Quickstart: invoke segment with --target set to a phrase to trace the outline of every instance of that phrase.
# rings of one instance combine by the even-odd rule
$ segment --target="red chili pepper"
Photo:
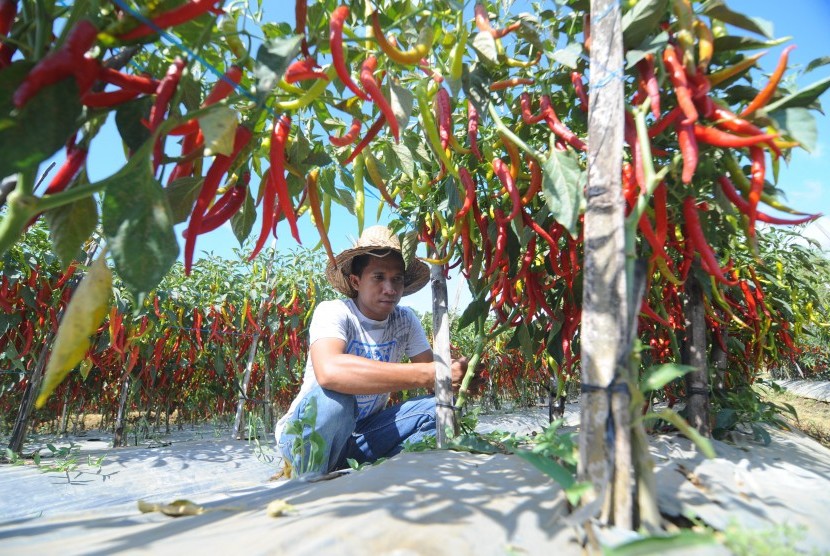
[[[573,132],[564,125],[559,119],[550,103],[550,99],[547,95],[543,95],[540,100],[540,108],[545,117],[546,122],[553,133],[575,148],[583,151],[587,150],[587,145]]]
[[[795,48],[795,45],[790,45],[782,52],[777,66],[766,85],[740,114],[741,117],[745,117],[766,105],[772,97],[775,92],[780,81],[787,67],[788,56],[789,52]]]
[[[780,136],[776,133],[745,136],[737,136],[713,127],[704,126],[697,124],[693,124],[694,135],[697,140],[710,145],[727,148],[740,148],[752,146],[770,141]]]
[[[141,24],[134,29],[117,36],[120,41],[130,41],[150,35],[155,34],[157,29],[165,29],[185,23],[201,15],[213,10],[215,5],[224,0],[190,0],[182,5],[162,13],[152,18],[151,21],[153,25]]]
[[[456,221],[460,221],[468,214],[476,200],[476,186],[475,182],[467,169],[462,166],[459,170],[459,177],[461,182],[465,188],[465,200],[463,205],[456,215]]]
[[[353,143],[357,138],[363,123],[360,118],[354,117],[348,132],[341,136],[340,137],[329,135],[329,139],[332,144],[338,147],[344,147]]]
[[[724,176],[720,176],[718,180],[725,195],[736,207],[742,213],[748,216],[750,211],[750,203],[742,197],[728,177]],[[756,210],[756,220],[769,224],[782,225],[794,225],[803,224],[814,220],[820,217],[820,214],[809,215],[805,217],[797,219],[786,219],[774,217],[760,211]]]
[[[522,208],[521,199],[521,195],[515,183],[507,165],[499,158],[492,159],[492,166],[496,175],[499,179],[511,198],[512,204],[512,209],[510,213],[506,218],[506,222],[510,222],[518,216]]]
[[[291,120],[289,114],[284,114],[275,120],[271,138],[270,157],[271,168],[270,172],[277,194],[281,211],[285,215],[290,227],[292,235],[297,242],[301,243],[297,227],[296,217],[285,177],[285,150],[291,127]]]
[[[9,36],[15,19],[17,14],[17,0],[0,0],[0,36],[5,37]],[[10,43],[4,41],[0,41],[0,69],[9,66],[12,58],[17,48]]]
[[[765,164],[764,151],[759,147],[750,147],[751,172],[750,186],[750,190],[748,195],[749,209],[748,215],[749,219],[749,233],[750,237],[754,237],[755,233],[755,224],[758,202],[759,204],[762,195],[765,183]]]
[[[271,231],[275,220],[275,216],[277,193],[270,171],[265,177],[265,181],[263,185],[263,195],[262,199],[263,209],[262,223],[259,237],[248,259],[250,261],[254,259],[264,246]]]
[[[68,153],[67,157],[64,163],[56,173],[45,190],[45,194],[52,194],[60,192],[66,189],[66,188],[78,174],[86,161],[87,155],[87,150],[82,148],[76,147]]]
[[[0,35],[4,36],[8,36],[17,14],[17,0],[0,0]]]
[[[250,141],[253,135],[251,129],[241,125],[237,127],[234,142],[233,151],[230,156],[222,155],[216,156],[207,173],[200,192],[192,212],[188,226],[185,244],[184,262],[186,275],[190,274],[195,247],[195,242],[208,206],[213,199],[219,186],[220,181],[230,168],[239,153]]]
[[[379,117],[367,131],[366,135],[361,140],[349,156],[342,164],[346,165],[350,164],[358,154],[363,151],[368,144],[375,138],[386,121],[386,118],[382,112]]]
[[[678,59],[676,51],[672,45],[667,45],[663,52],[663,60],[675,90],[675,94],[679,105],[685,116],[684,123],[689,124],[696,122],[698,119],[698,113],[693,101],[690,89],[689,88],[685,68],[681,60]]]
[[[315,79],[320,79],[329,80],[325,72],[313,70],[319,66],[314,58],[308,56],[303,59],[293,62],[286,71],[284,78],[286,82],[293,83],[304,80]]]
[[[350,13],[347,5],[337,7],[331,15],[330,26],[330,48],[332,57],[332,61],[339,78],[357,97],[363,100],[369,100],[369,96],[356,85],[351,78],[350,73],[345,61],[345,54],[342,40],[343,26]]]
[[[80,99],[82,104],[91,108],[108,108],[118,106],[136,98],[142,93],[126,89],[103,92],[87,92]]]
[[[649,98],[652,113],[655,119],[659,119],[661,114],[660,99],[660,93],[658,81],[655,74],[655,58],[653,54],[649,53],[637,63],[637,67],[640,74],[641,83],[645,91]]]
[[[62,47],[41,59],[30,71],[13,95],[13,103],[17,108],[21,108],[43,88],[54,84],[70,76],[74,76],[81,96],[87,92],[97,78],[99,64],[97,60],[85,57],[86,52],[94,45],[97,38],[98,30],[96,26],[88,20],[81,20],[70,31]]]
[[[712,115],[715,125],[728,131],[746,135],[760,135],[764,133],[761,129],[736,115],[727,109],[715,104]],[[777,146],[773,140],[764,141],[770,149],[778,156],[782,156],[781,149]]]
[[[683,184],[690,184],[698,165],[698,147],[692,124],[683,123],[682,121],[677,121],[675,125],[678,137],[678,142],[683,160],[681,178]]]
[[[387,99],[383,95],[379,84],[374,76],[374,72],[377,68],[377,59],[370,54],[364,62],[360,74],[360,80],[365,90],[378,107],[384,116],[395,139],[397,144],[399,141],[399,126],[393,110]]]
[[[199,233],[202,234],[207,233],[216,229],[229,220],[239,209],[244,203],[247,197],[248,183],[250,179],[250,173],[246,172],[234,186],[228,189],[204,216]]]
[[[503,80],[497,81],[490,84],[489,89],[492,92],[520,86],[529,86],[535,84],[535,80],[531,78],[509,78]]]
[[[162,122],[167,112],[173,95],[180,81],[182,73],[186,65],[185,61],[180,58],[176,58],[169,68],[164,78],[160,81],[156,94],[156,99],[150,111],[149,118],[149,129],[154,132]],[[153,158],[154,170],[154,174],[161,161],[163,149],[162,141],[160,138],[154,146]]]
[[[452,126],[451,101],[449,93],[442,85],[436,93],[435,102],[435,107],[438,125],[438,130],[442,149],[446,149],[450,143],[450,136],[452,133]]]
[[[696,206],[697,202],[693,196],[688,196],[684,199],[683,206],[683,214],[685,222],[685,228],[687,236],[687,240],[691,241],[693,248],[701,255],[701,263],[705,270],[711,274],[718,281],[726,285],[736,285],[736,282],[728,280],[723,274],[716,256],[705,237],[700,222]]]
[[[234,91],[241,81],[243,75],[243,71],[241,67],[237,65],[232,65],[217,81],[214,85],[211,91],[202,103],[202,107],[210,106],[219,102],[225,99]]]
[[[188,158],[195,154],[196,150],[201,148],[203,144],[203,136],[201,131],[197,131],[184,136],[182,140],[182,156],[188,160],[180,162],[175,166],[170,175],[168,181],[168,185],[179,178],[191,176],[194,168],[194,161]]]
[[[482,3],[478,2],[477,1],[474,7],[475,21],[478,31],[490,34],[493,38],[498,39],[503,37],[521,27],[521,22],[515,22],[501,29],[497,29],[493,28],[489,20],[489,16],[486,9]]]
[[[656,120],[653,125],[649,127],[648,136],[653,139],[662,133],[670,125],[674,124],[682,114],[682,112],[679,106],[674,108],[661,118]]]
[[[586,93],[582,79],[582,75],[576,71],[571,72],[571,80],[578,98],[580,102],[579,107],[582,112],[587,113],[589,105],[588,95]]]
[[[152,94],[156,92],[159,82],[151,77],[126,74],[112,68],[106,67],[101,67],[98,71],[98,79],[123,89],[134,91],[147,94]]]
[[[483,157],[478,147],[477,143],[479,119],[477,111],[473,103],[468,100],[467,105],[468,126],[467,128],[470,145],[470,149],[479,161],[483,161]]]
[[[522,118],[523,122],[529,124],[535,124],[545,119],[545,114],[541,113],[536,115],[532,114],[530,95],[527,91],[520,93],[520,103]]]
[[[202,108],[213,105],[227,98],[241,81],[242,75],[242,67],[233,64],[217,81],[201,105]],[[192,119],[170,131],[168,135],[186,135],[198,132],[200,127],[197,119]]]
[[[543,178],[541,168],[535,159],[528,157],[528,166],[531,174],[529,187],[521,197],[521,202],[522,206],[528,205],[542,188]]]
[[[310,56],[306,33],[307,9],[307,0],[296,0],[295,5],[295,33],[303,35],[301,46],[301,50],[306,58]]]

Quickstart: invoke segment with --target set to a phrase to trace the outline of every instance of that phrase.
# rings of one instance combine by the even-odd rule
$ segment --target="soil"
[[[786,412],[782,415],[793,428],[800,430],[830,449],[830,403],[798,396],[788,392],[775,393],[771,391],[765,394],[765,400],[779,405],[790,404],[796,411],[798,419],[794,418]]]

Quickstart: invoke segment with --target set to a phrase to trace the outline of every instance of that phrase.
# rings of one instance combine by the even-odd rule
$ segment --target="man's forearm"
[[[378,361],[350,354],[339,354],[315,366],[315,373],[318,383],[325,388],[347,394],[374,394],[420,388],[432,388],[434,384],[435,367],[433,362],[408,363],[393,363]]]

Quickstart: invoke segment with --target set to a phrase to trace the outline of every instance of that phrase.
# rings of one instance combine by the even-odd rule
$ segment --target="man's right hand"
[[[453,359],[451,366],[452,381],[453,389],[456,390],[460,387],[467,370],[468,364],[468,360],[465,356],[461,358]]]

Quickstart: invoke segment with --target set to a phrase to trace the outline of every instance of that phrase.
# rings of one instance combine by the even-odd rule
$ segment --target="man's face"
[[[384,320],[392,313],[400,300],[404,289],[404,271],[403,262],[397,257],[388,255],[383,257],[370,257],[367,265],[359,277],[353,274],[349,278],[352,286],[357,292],[356,302],[359,309],[366,317],[375,320]]]

